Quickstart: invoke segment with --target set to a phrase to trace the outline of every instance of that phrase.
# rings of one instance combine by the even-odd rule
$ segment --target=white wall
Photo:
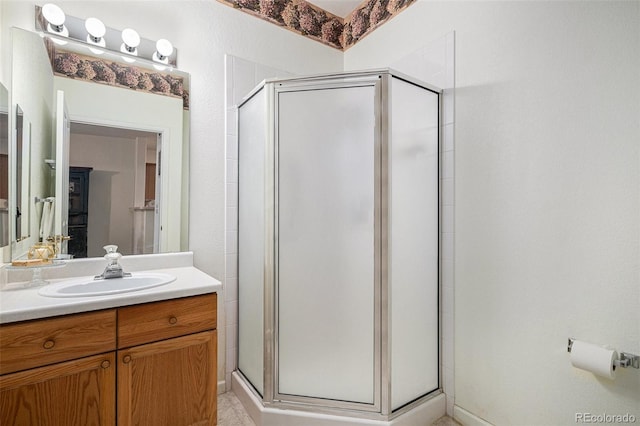
[[[640,158],[639,154],[640,120],[640,2],[442,2],[420,1],[345,53],[345,67],[349,69],[388,65],[448,32],[456,31],[455,154],[455,402],[459,413],[470,413],[493,424],[575,424],[575,412],[640,415],[640,376],[638,370],[621,370],[613,383],[572,367],[565,347],[569,337],[610,345],[627,352],[640,353]]]
[[[225,116],[224,53],[232,54],[255,62],[301,74],[341,70],[344,61],[341,52],[258,19],[215,1],[178,0],[170,1],[106,1],[56,1],[69,15],[79,17],[97,16],[108,26],[119,29],[133,27],[146,39],[168,38],[177,47],[179,68],[191,73],[190,112],[191,116],[189,156],[190,160],[189,209],[189,247],[194,253],[195,266],[222,280],[225,265],[224,248],[225,168]],[[34,29],[34,2],[2,0],[2,70],[10,50],[4,49],[9,26],[17,26],[27,29]],[[225,362],[225,322],[224,305],[221,300],[219,311],[219,378],[223,381]]]

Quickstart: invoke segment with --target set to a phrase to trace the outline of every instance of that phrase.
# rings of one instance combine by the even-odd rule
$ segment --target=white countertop
[[[163,269],[153,269],[145,272],[164,273],[176,276],[176,280],[164,285],[147,289],[111,295],[86,297],[73,297],[59,298],[42,296],[37,293],[43,286],[25,288],[19,284],[7,285],[0,293],[0,324],[97,310],[164,300],[210,293],[221,291],[222,285],[219,281],[192,266],[182,266]],[[49,280],[50,285],[65,279]]]

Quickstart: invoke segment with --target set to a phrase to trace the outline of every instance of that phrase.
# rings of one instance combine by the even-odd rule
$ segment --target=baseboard
[[[460,407],[456,405],[454,406],[453,415],[454,419],[460,423],[465,426],[493,426],[492,424],[481,418]]]
[[[217,386],[217,393],[218,395],[226,392],[226,383],[223,379],[222,381],[218,381]]]

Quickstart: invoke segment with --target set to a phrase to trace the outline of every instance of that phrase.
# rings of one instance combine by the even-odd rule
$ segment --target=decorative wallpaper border
[[[415,0],[366,0],[351,13],[344,22],[343,39],[344,50],[352,46],[386,22],[415,2]]]
[[[220,2],[287,29],[337,49],[344,51],[372,32],[390,19],[415,2],[415,0],[366,0],[362,3],[345,19],[337,16],[304,0],[217,0]]]
[[[45,39],[47,49],[54,74],[59,76],[86,81],[127,89],[177,98],[182,98],[184,110],[189,110],[189,92],[185,85],[184,77],[172,75],[168,73],[156,72],[124,63],[120,63],[112,60],[97,58],[63,50],[57,47],[47,39]]]

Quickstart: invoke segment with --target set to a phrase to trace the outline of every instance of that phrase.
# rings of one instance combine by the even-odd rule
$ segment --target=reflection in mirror
[[[71,167],[88,168],[88,183],[86,243],[81,229],[74,229],[71,221],[81,219],[68,213],[54,217],[54,229],[61,230],[59,223],[69,221],[69,232],[74,239],[67,242],[67,250],[76,257],[87,256],[103,256],[102,246],[111,243],[121,246],[119,251],[125,254],[188,250],[188,121],[188,74],[177,70],[144,69],[145,63],[122,64],[122,57],[105,51],[99,57],[89,51],[86,45],[69,40],[64,46],[53,47],[49,37],[12,27],[13,55],[12,90],[18,94],[13,98],[20,103],[32,123],[31,166],[32,170],[31,193],[26,199],[31,200],[31,238],[19,244],[11,244],[11,259],[23,257],[30,246],[37,243],[41,221],[43,203],[33,205],[34,197],[51,197],[57,201],[65,198],[55,190],[55,177],[59,170],[51,170],[46,161],[54,160],[58,164],[55,142],[56,93],[63,90],[72,130],[68,165],[62,169],[70,171],[69,185],[71,202],[81,202],[82,196],[75,193],[77,183],[83,179]],[[136,173],[114,171],[107,165],[96,165],[86,157],[91,153],[110,151],[125,154],[109,145],[99,148],[86,146],[89,140],[105,140],[105,136],[89,135],[86,124],[104,128],[123,128],[130,132],[142,132],[135,138],[153,140],[148,147],[162,141],[162,162],[151,160],[153,149],[149,148],[142,161],[142,142],[138,142]],[[144,231],[116,222],[108,228],[91,226],[93,209],[116,216],[124,214],[113,212],[116,207],[126,209],[129,216],[127,220]],[[121,191],[95,192],[110,169],[112,183],[123,178],[135,194],[133,198],[124,199]],[[155,197],[145,196],[145,179],[141,178],[142,169],[151,168],[157,162]],[[173,86],[166,81],[181,81],[184,96],[173,96]],[[116,241],[118,233],[127,234],[129,240]],[[130,87],[131,83],[139,77],[138,87]],[[142,78],[148,72],[152,79]],[[167,76],[164,83],[158,76]],[[69,205],[69,212],[77,205]],[[86,72],[90,66],[95,72]],[[140,66],[137,72],[132,66]],[[62,48],[71,53],[62,53]]]
[[[0,84],[0,247],[6,247],[9,243],[9,223],[8,204],[9,182],[9,158],[8,154],[10,133],[9,130],[9,116],[8,91],[4,86]]]
[[[27,239],[30,231],[29,227],[30,209],[29,196],[30,192],[30,152],[31,128],[30,122],[19,105],[16,105],[15,133],[16,137],[15,142],[15,153],[16,157],[15,170],[15,202],[16,210],[15,215],[14,240],[19,241]]]
[[[21,225],[23,216],[22,201],[22,191],[24,187],[22,180],[23,146],[23,121],[24,115],[22,110],[19,105],[16,108],[16,118],[15,122],[16,126],[16,164],[15,168],[16,172],[16,197],[15,232],[14,239],[20,240],[22,236],[22,227]]]
[[[12,52],[12,74],[10,114],[9,164],[10,168],[9,201],[10,250],[4,251],[4,262],[27,256],[29,249],[38,242],[42,203],[36,204],[35,197],[43,198],[53,196],[52,172],[45,159],[52,159],[53,101],[53,75],[44,44],[38,35],[24,30],[13,28],[11,32]],[[16,168],[17,162],[15,145],[17,129],[14,121],[18,104],[23,112],[23,121],[30,124],[28,133],[30,137],[29,153],[23,148],[23,172],[28,174],[29,184],[23,186],[20,197],[22,202],[20,208],[23,221],[21,225],[20,236],[16,234],[16,214],[18,209],[16,189],[17,185]],[[25,240],[20,238],[29,235]]]
[[[160,185],[156,181],[160,142],[158,133],[76,123],[71,122],[69,188],[69,252],[74,258],[103,256],[104,240],[116,245],[123,255],[152,253],[157,250],[156,211],[156,193],[160,193]]]

